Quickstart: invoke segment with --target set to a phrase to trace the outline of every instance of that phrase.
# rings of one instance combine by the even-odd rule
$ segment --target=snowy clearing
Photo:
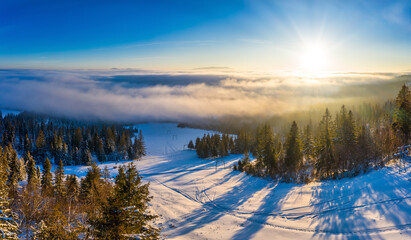
[[[401,173],[395,163],[386,168],[353,178],[312,183],[304,185],[279,183],[249,176],[244,173],[232,171],[232,164],[240,159],[242,155],[233,155],[224,158],[225,162],[219,161],[216,168],[216,160],[199,159],[194,150],[187,150],[185,146],[189,141],[201,136],[208,131],[186,128],[177,128],[177,124],[142,124],[137,126],[143,133],[147,149],[147,156],[135,163],[144,180],[150,182],[150,193],[153,197],[149,208],[152,213],[159,215],[156,224],[162,228],[162,238],[171,239],[347,239],[411,239],[411,168]],[[69,167],[65,168],[66,173],[84,176],[88,167]],[[121,163],[101,163],[101,168],[108,167],[113,177]]]

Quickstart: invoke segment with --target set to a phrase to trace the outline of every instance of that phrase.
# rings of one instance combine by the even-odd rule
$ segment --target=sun
[[[313,73],[319,72],[326,71],[329,64],[329,60],[327,52],[325,47],[319,44],[315,44],[315,45],[308,46],[302,54],[300,59],[301,63],[301,67],[304,71],[311,72],[315,72]]]

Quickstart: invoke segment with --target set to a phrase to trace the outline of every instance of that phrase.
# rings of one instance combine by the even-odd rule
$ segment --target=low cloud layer
[[[93,119],[123,121],[178,120],[191,118],[216,117],[227,115],[266,115],[281,114],[308,108],[321,104],[345,103],[354,100],[368,101],[391,98],[395,95],[399,85],[404,82],[410,81],[411,77],[397,74],[362,73],[344,73],[328,75],[314,78],[295,74],[271,74],[230,72],[208,73],[200,70],[189,72],[153,72],[130,70],[95,71],[19,70],[0,70],[0,107],[9,109],[26,110],[36,112],[83,119]]]

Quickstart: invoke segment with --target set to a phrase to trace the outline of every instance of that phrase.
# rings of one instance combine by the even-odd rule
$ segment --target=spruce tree
[[[335,166],[334,159],[333,147],[332,138],[332,127],[331,116],[327,108],[326,111],[319,126],[319,135],[317,139],[316,145],[316,149],[317,161],[315,165],[318,176],[322,178],[324,177],[326,178],[330,176],[333,169],[332,166]]]
[[[39,166],[36,167],[37,178],[40,180],[41,178],[41,171]]]
[[[9,202],[10,200],[8,196],[7,171],[8,165],[7,167],[7,162],[4,158],[3,152],[0,146],[0,232],[2,239],[19,239],[17,234],[18,230],[18,225],[16,221],[17,217],[12,211],[9,207]]]
[[[141,129],[139,132],[137,144],[137,150],[138,150],[137,154],[139,158],[145,155],[146,155],[146,150],[144,142],[144,138]]]
[[[260,165],[265,166],[268,175],[272,175],[277,172],[277,161],[275,149],[274,136],[272,129],[270,125],[266,123],[263,127],[258,130],[257,137],[256,155],[257,161],[257,165]]]
[[[18,180],[21,181],[25,180],[27,176],[26,171],[26,166],[25,162],[23,158],[18,158],[17,161],[17,167],[19,175],[18,176]]]
[[[81,146],[81,142],[82,144],[83,140],[82,130],[78,127],[74,133],[74,135],[72,141],[72,146],[75,148],[80,148]]]
[[[18,191],[18,186],[20,173],[20,169],[18,166],[18,160],[17,153],[10,143],[9,144],[5,150],[5,156],[7,157],[8,163],[9,175],[8,173],[9,179],[8,177],[9,188],[9,192],[10,196],[14,198],[17,197]]]
[[[31,141],[29,137],[28,138],[28,134],[25,134],[25,137],[23,139],[23,143],[24,149],[23,149],[26,153],[26,151],[30,151],[32,150]]]
[[[71,204],[71,202],[75,202],[78,200],[79,192],[79,187],[77,179],[78,178],[74,175],[67,175],[65,184],[66,188],[65,190],[67,194],[66,193],[66,197]]]
[[[63,198],[65,194],[64,183],[64,169],[63,162],[60,160],[55,172],[54,176],[55,178],[54,185],[55,183],[55,193],[58,198]]]
[[[195,146],[194,146],[197,150],[199,145],[199,144],[201,140],[198,136],[195,141]]]
[[[102,204],[102,217],[95,220],[92,223],[95,229],[95,234],[98,239],[129,239],[130,237],[142,239],[158,239],[158,230],[148,225],[149,221],[156,217],[146,213],[147,209],[147,204],[150,200],[148,188],[148,184],[142,184],[141,178],[138,173],[134,165],[130,163],[126,168],[120,167],[119,172],[115,180],[114,193],[108,199],[107,203]]]
[[[121,134],[120,140],[118,146],[118,153],[124,157],[125,155],[126,157],[127,149],[127,141],[128,143],[126,134],[123,130],[122,136]]]
[[[394,115],[392,127],[400,137],[403,145],[411,143],[411,92],[409,87],[404,84],[401,89],[395,101],[396,107]]]
[[[27,166],[28,164],[27,171],[27,176],[28,188],[31,190],[37,190],[39,186],[39,179],[37,173],[35,162],[33,158],[27,150],[26,158],[27,156]]]
[[[92,163],[92,158],[90,150],[86,148],[86,149],[83,150],[81,154],[81,163],[82,165],[86,165],[90,166]]]
[[[48,158],[47,157],[44,163],[41,181],[41,185],[42,193],[45,195],[50,195],[52,192],[53,191],[52,186],[52,177],[51,168],[51,164]]]
[[[107,158],[106,160],[106,154],[105,154],[103,141],[100,139],[99,138],[97,145],[98,145],[97,148],[97,157],[99,162],[106,162]],[[132,157],[135,158],[135,157],[136,156]]]
[[[357,154],[359,156],[355,157],[358,159],[357,165],[359,165],[355,167],[360,168],[364,171],[368,168],[369,161],[373,159],[371,158],[377,157],[373,153],[377,150],[374,145],[375,145],[375,143],[371,135],[370,131],[366,126],[362,126],[360,129],[358,136],[357,142],[358,142],[356,155]]]
[[[289,134],[286,141],[286,152],[285,161],[284,161],[288,175],[295,176],[295,173],[298,171],[302,161],[301,142],[300,143],[299,132],[298,127],[295,121],[293,121]]]
[[[312,128],[310,124],[306,126],[304,130],[304,136],[302,142],[303,149],[302,151],[306,158],[306,159],[310,159],[312,157],[314,149],[312,135]]]
[[[46,156],[46,143],[45,136],[43,130],[40,130],[40,131],[37,137],[36,142],[36,149],[35,154],[37,158],[37,160],[43,161]]]
[[[187,147],[190,149],[194,149],[194,145],[192,140],[190,140]]]
[[[115,136],[111,128],[109,127],[107,127],[106,130],[105,146],[105,150],[106,154],[110,154],[115,152],[116,148],[115,147]]]
[[[101,197],[100,192],[102,186],[101,173],[101,169],[97,166],[95,162],[93,162],[86,175],[84,179],[81,180],[80,189],[80,197],[84,202],[93,203],[97,202]]]
[[[344,105],[341,107],[340,114],[336,118],[335,123],[336,129],[336,134],[335,138],[334,143],[336,154],[336,166],[334,166],[335,170],[336,171],[340,170],[345,171],[350,171],[355,161],[354,156],[355,158],[356,140],[356,128],[354,120],[353,114],[350,110],[348,113]]]

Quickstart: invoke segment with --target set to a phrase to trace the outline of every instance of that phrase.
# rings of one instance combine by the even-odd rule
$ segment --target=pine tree
[[[199,145],[199,144],[201,140],[198,136],[195,141],[195,146],[194,146],[197,150]]]
[[[111,128],[107,127],[106,130],[106,138],[105,145],[106,143],[105,150],[106,154],[110,154],[115,152],[115,136]]]
[[[79,192],[79,187],[77,179],[78,178],[74,175],[67,175],[66,180],[66,184],[65,182],[66,188],[66,196],[70,203],[71,202],[75,202],[78,200]]]
[[[42,194],[46,195],[46,196],[51,194],[53,190],[52,187],[52,177],[51,168],[51,164],[48,158],[46,158],[45,163],[44,161],[42,176],[41,180],[41,184]]]
[[[201,158],[206,158],[205,147],[206,149],[205,143],[206,145],[205,141],[201,140],[196,146],[197,152],[198,157]]]
[[[238,133],[237,137],[234,142],[234,154],[241,154],[247,150],[248,152],[250,149],[250,143],[251,141],[250,136],[245,128],[241,128]]]
[[[31,141],[29,137],[28,138],[28,134],[25,134],[25,136],[23,140],[23,151],[25,152],[29,151],[29,153],[32,149]]]
[[[80,148],[81,144],[83,141],[83,139],[82,130],[78,127],[74,133],[74,135],[72,141],[72,146],[75,148]]]
[[[5,156],[7,157],[8,163],[9,175],[8,173],[9,179],[8,177],[9,188],[9,192],[10,196],[14,198],[17,197],[18,191],[18,185],[20,174],[20,169],[18,166],[18,160],[17,153],[10,143],[9,144],[5,150]]]
[[[400,137],[403,143],[406,144],[410,143],[411,139],[411,92],[408,86],[404,84],[401,89],[395,101],[396,105],[392,127]]]
[[[146,150],[144,142],[144,138],[141,130],[140,129],[137,143],[137,150],[138,150],[137,154],[139,158],[145,155],[146,155]]]
[[[89,167],[92,163],[92,158],[90,150],[87,148],[86,148],[82,150],[81,157],[81,164],[84,165],[89,165]]]
[[[23,158],[18,158],[17,161],[17,167],[19,175],[18,176],[18,180],[21,181],[25,180],[27,176],[26,175],[26,166],[25,162]]]
[[[310,124],[306,126],[306,127],[304,130],[304,135],[302,143],[303,147],[303,149],[302,151],[305,156],[307,160],[310,159],[313,154],[314,150],[314,145],[312,137],[312,129]]]
[[[356,158],[358,159],[357,168],[361,167],[364,172],[368,167],[369,161],[373,159],[371,158],[376,158],[375,154],[373,154],[376,150],[375,143],[371,135],[370,131],[366,126],[362,126],[360,129],[357,142],[358,142],[357,148],[357,152],[356,152],[358,156]]]
[[[84,179],[82,179],[80,186],[80,198],[85,202],[90,202],[88,203],[96,202],[101,197],[100,195],[100,191],[102,183],[101,176],[101,169],[97,166],[95,162],[93,162],[86,175]]]
[[[107,158],[106,160],[106,154],[105,154],[103,141],[100,138],[98,141],[97,151],[97,155],[98,161],[102,162],[106,162]]]
[[[64,169],[63,162],[60,160],[55,172],[55,182],[54,180],[55,186],[55,193],[58,198],[63,198],[65,194],[64,183]]]
[[[39,179],[37,173],[35,162],[33,158],[27,150],[27,154],[26,155],[28,168],[27,169],[27,174],[28,188],[31,190],[37,190],[39,186]]]
[[[288,174],[289,175],[293,176],[298,171],[302,161],[301,142],[300,143],[299,132],[298,127],[295,121],[293,121],[289,134],[286,141],[286,152],[285,161],[284,161]]]
[[[122,135],[121,135],[118,147],[118,153],[124,157],[126,156],[127,152],[127,137],[124,131],[123,131]]]
[[[55,155],[54,153],[55,159],[55,164],[59,164],[58,163],[61,159],[63,162],[64,158],[64,144],[61,136],[59,135],[54,135],[58,137],[57,138],[55,144]]]
[[[38,165],[36,169],[37,177],[40,181],[41,177],[41,171],[39,166]]]
[[[9,207],[9,202],[7,180],[7,171],[8,165],[7,167],[7,162],[3,153],[3,151],[0,146],[0,232],[2,239],[19,239],[17,234],[18,230],[18,225],[16,221],[17,217],[15,213],[13,213]]]
[[[356,147],[356,128],[352,112],[350,110],[347,114],[344,104],[341,109],[340,114],[336,118],[336,124],[335,122],[336,130],[336,134],[334,143],[336,154],[337,166],[335,166],[335,170],[349,171],[353,167]]]
[[[147,204],[150,200],[148,188],[148,184],[142,184],[141,179],[134,165],[133,164],[129,164],[126,169],[122,165],[115,180],[114,194],[109,197],[107,203],[102,204],[102,217],[91,223],[95,229],[96,238],[113,239],[129,239],[131,235],[135,238],[144,239],[158,239],[158,230],[148,225],[149,221],[156,217],[146,213],[147,209]]]
[[[277,170],[277,161],[275,149],[274,136],[272,129],[270,125],[266,123],[263,127],[258,130],[257,137],[256,151],[257,165],[260,165],[265,166],[268,175],[272,176]]]
[[[222,146],[220,146],[220,152],[221,156],[228,156],[229,154],[229,148],[230,150],[229,142],[229,138],[227,134],[223,134],[222,136],[221,143]]]
[[[81,153],[79,149],[78,148],[74,148],[73,150],[72,148],[71,157],[72,161],[74,165],[78,165],[82,164],[81,157]]]
[[[317,175],[320,177],[329,177],[331,174],[332,166],[335,166],[334,159],[331,126],[332,122],[331,121],[331,116],[327,108],[320,123],[319,130],[319,135],[316,144],[316,150],[317,160],[316,165]]]
[[[194,149],[194,145],[192,140],[189,141],[191,142],[189,142],[187,147],[190,149]]]
[[[218,147],[218,149],[219,155],[223,157],[228,155],[228,150],[227,152],[226,144],[223,144],[225,143],[221,141]]]
[[[36,142],[36,147],[35,156],[38,158],[36,159],[43,161],[46,156],[46,148],[45,150],[46,143],[45,136],[43,130],[40,130],[40,131],[37,137]]]
[[[220,135],[218,134],[214,134],[210,137],[211,143],[210,142],[211,147],[210,145],[211,151],[211,156],[214,157],[218,157],[220,155],[219,151],[220,139]]]

